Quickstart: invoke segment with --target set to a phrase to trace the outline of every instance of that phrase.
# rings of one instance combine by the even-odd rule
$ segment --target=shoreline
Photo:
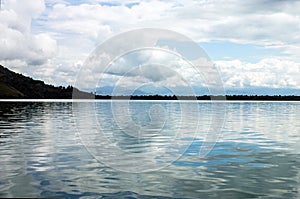
[[[67,103],[74,102],[99,102],[104,101],[102,102],[108,101],[106,102],[113,101],[121,101],[119,102],[126,101],[145,102],[165,101],[168,102],[203,102],[222,103],[230,103],[249,102],[257,103],[268,102],[279,102],[277,103],[284,102],[300,102],[300,100],[227,100],[229,99],[223,100],[167,100],[169,99],[160,100],[146,99],[148,100],[142,99],[0,99],[0,103],[17,102],[65,102],[69,102]]]

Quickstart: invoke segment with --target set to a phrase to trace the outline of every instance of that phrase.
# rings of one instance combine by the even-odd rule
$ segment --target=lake
[[[99,101],[93,102],[44,101],[30,102],[0,101],[0,197],[46,197],[87,198],[300,198],[300,102],[235,102],[183,101]]]

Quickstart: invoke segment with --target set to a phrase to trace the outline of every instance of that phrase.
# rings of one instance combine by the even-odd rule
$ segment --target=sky
[[[88,57],[104,42],[124,32],[145,28],[166,29],[185,36],[193,41],[205,51],[220,75],[224,88],[235,92],[250,91],[254,94],[264,89],[270,94],[299,94],[300,84],[300,1],[296,0],[253,0],[249,1],[231,0],[172,0],[168,1],[150,0],[139,1],[135,0],[111,1],[99,0],[1,0],[0,21],[0,64],[13,70],[54,85],[76,85],[80,71],[84,68]],[[144,87],[147,81],[157,87],[162,86],[172,88],[181,87],[187,84],[193,87],[206,87],[202,78],[193,71],[183,59],[169,52],[165,52],[144,50],[121,57],[114,61],[112,69],[108,71],[87,74],[87,78],[99,79],[97,84],[86,84],[81,88],[90,89],[97,87],[112,87],[122,78],[121,86],[138,88],[138,84]],[[152,66],[147,69],[140,66],[145,60],[169,67]],[[124,67],[131,73],[117,73]],[[145,57],[137,61],[137,58]],[[112,71],[115,66],[116,71]]]

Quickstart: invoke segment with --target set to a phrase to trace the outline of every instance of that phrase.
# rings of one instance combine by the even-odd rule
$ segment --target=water
[[[132,101],[128,103],[121,101],[98,101],[97,103],[79,102],[74,103],[68,102],[0,102],[0,197],[32,197],[103,198],[300,198],[300,102],[230,102],[217,104],[215,109],[210,102],[186,102],[180,103],[173,101]],[[220,135],[216,132],[222,127]]]

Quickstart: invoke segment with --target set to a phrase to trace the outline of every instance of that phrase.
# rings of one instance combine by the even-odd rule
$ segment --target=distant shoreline
[[[95,99],[108,99],[125,100],[129,100],[127,99],[134,100],[199,100],[197,101],[206,100],[215,100],[242,101],[300,101],[300,96],[282,96],[278,95],[272,96],[267,95],[261,96],[256,95],[252,96],[244,95],[236,95],[216,96],[210,96],[206,95],[200,96],[163,96],[159,95],[139,96],[103,96],[97,95],[96,94]]]
[[[25,101],[23,102],[29,101],[27,102],[34,101],[68,101],[72,102],[73,101],[80,101],[103,100],[133,100],[154,101],[158,101],[156,100],[165,101],[212,101],[210,100],[217,101],[300,101],[300,96],[267,96],[269,95],[261,96],[236,95],[218,96],[210,96],[206,95],[202,96],[162,96],[158,95],[140,96],[113,96],[105,95],[107,96],[99,95],[95,95],[89,94],[91,95],[71,98],[0,98],[0,102],[21,101],[19,102]]]

